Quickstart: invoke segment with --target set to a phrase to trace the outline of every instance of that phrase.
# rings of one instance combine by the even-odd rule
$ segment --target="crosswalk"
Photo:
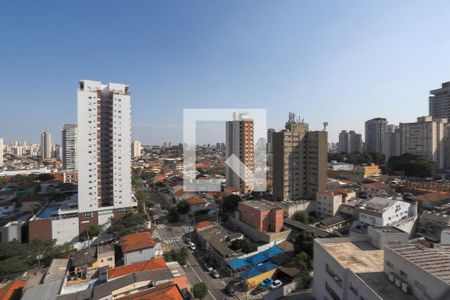
[[[159,239],[162,243],[167,244],[173,244],[178,242],[183,241],[183,236],[188,233],[192,232],[192,226],[187,225],[183,225],[175,227],[167,226],[167,224],[162,223],[160,224],[156,224],[156,230],[154,230],[153,235],[154,237]],[[178,228],[182,230],[177,230],[178,235],[174,235],[175,231],[173,229]],[[165,232],[170,228],[171,233]],[[166,237],[169,235],[171,237]]]
[[[175,243],[179,241],[182,241],[182,236],[175,236],[177,237],[167,238],[165,240],[164,238],[163,243],[167,244],[171,244]]]
[[[192,231],[192,227],[188,225],[183,225],[178,227],[181,228],[183,232],[187,233],[191,231]],[[157,224],[155,228],[160,230],[168,228],[168,226],[166,224],[162,223],[163,224]]]
[[[156,227],[158,229],[162,229],[167,228],[167,225],[163,223],[164,224],[157,224]]]

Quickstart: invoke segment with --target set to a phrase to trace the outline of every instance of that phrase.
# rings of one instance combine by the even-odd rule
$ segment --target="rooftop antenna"
[[[328,122],[323,122],[323,131],[327,131],[326,130],[328,126]]]

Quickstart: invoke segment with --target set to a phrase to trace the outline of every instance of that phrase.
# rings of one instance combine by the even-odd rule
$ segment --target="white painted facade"
[[[127,85],[112,83],[105,85],[98,81],[82,80],[78,92],[78,135],[77,150],[79,213],[108,209],[125,208],[134,205],[131,188],[131,151],[130,147],[131,139],[131,101]]]
[[[410,217],[416,217],[416,209],[415,205],[404,201],[385,198],[375,197],[367,202],[367,204],[359,209],[359,221],[366,224],[379,227],[392,225],[399,221],[404,220]]]
[[[157,243],[153,248],[149,248],[135,251],[127,252],[129,253],[124,253],[124,264],[126,265],[142,261],[149,260],[155,258],[155,256],[161,252],[162,248],[160,243]]]
[[[352,198],[356,198],[356,192],[351,190],[346,190],[345,192],[341,191],[330,191],[318,192],[316,196],[316,200],[315,211],[318,214],[322,216],[335,216],[341,204],[345,203],[347,201]]]
[[[134,140],[131,145],[132,149],[132,158],[137,158],[141,157],[142,147],[142,145],[140,141]]]
[[[79,217],[72,217],[70,218],[52,219],[52,239],[55,239],[57,245],[61,245],[65,243],[73,243],[78,241],[79,231]]]

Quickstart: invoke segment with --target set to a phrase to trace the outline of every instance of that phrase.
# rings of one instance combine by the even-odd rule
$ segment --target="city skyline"
[[[364,121],[377,117],[386,117],[389,123],[412,122],[419,116],[427,115],[429,91],[438,88],[442,82],[448,81],[446,54],[450,48],[450,42],[440,38],[446,34],[442,21],[448,19],[449,3],[440,2],[431,7],[423,3],[397,2],[353,3],[350,10],[337,3],[306,3],[287,1],[280,5],[261,1],[258,6],[243,2],[185,3],[176,1],[172,3],[142,3],[126,6],[108,3],[108,14],[101,18],[96,13],[104,3],[86,3],[91,9],[86,10],[78,3],[55,3],[50,7],[29,2],[25,11],[18,3],[7,3],[0,14],[1,36],[5,46],[0,51],[5,72],[0,77],[4,93],[2,97],[12,103],[20,103],[21,113],[17,116],[17,105],[3,105],[4,114],[0,126],[9,130],[0,134],[6,142],[16,139],[39,143],[39,132],[50,131],[58,144],[62,125],[76,122],[74,89],[78,80],[85,78],[107,82],[126,82],[133,86],[133,138],[148,144],[177,143],[182,140],[182,110],[188,107],[251,107],[268,109],[268,126],[280,130],[289,111],[298,113],[316,130],[321,129],[323,121],[328,121],[330,141],[336,142],[340,131],[345,128],[363,132]],[[108,16],[120,12],[122,22],[104,22]],[[126,41],[121,45],[106,49],[106,45],[115,43],[119,37]],[[350,118],[341,118],[349,109],[360,112]],[[96,43],[97,35],[90,32],[102,32],[102,44]],[[112,61],[116,62],[114,68],[104,68]],[[21,126],[10,126],[17,120],[21,120]],[[439,47],[433,45],[439,37]],[[217,131],[225,134],[224,127]],[[425,18],[432,13],[433,19]]]

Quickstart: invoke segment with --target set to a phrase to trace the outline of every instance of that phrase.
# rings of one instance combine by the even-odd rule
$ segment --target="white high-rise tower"
[[[131,180],[131,102],[128,85],[113,83],[105,84],[97,81],[83,80],[79,82],[78,95],[78,125],[77,150],[79,213],[91,212],[103,210],[115,211],[118,209],[122,211],[127,208],[136,205],[132,199]]]

